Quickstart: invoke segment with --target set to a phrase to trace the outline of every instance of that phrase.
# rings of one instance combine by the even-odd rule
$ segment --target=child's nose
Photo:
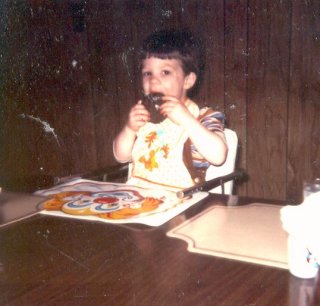
[[[158,83],[159,81],[159,80],[158,76],[154,75],[152,75],[150,79],[150,82],[153,83]]]

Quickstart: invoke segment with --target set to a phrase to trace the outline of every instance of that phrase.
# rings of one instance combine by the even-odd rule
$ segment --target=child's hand
[[[163,116],[167,117],[172,121],[177,124],[182,126],[187,123],[188,119],[193,118],[186,105],[179,100],[173,97],[169,96],[165,96],[161,99],[164,101],[160,107],[160,111]]]
[[[138,132],[141,127],[145,125],[149,120],[150,122],[150,114],[144,106],[140,100],[137,104],[132,107],[129,113],[127,124],[127,127],[134,131],[134,132]]]

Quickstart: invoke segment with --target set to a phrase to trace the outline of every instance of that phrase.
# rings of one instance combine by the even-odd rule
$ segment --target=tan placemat
[[[235,207],[215,206],[211,207],[200,214],[178,226],[167,233],[168,236],[183,239],[188,243],[188,250],[192,252],[222,257],[287,269],[287,233],[283,230],[280,218],[280,206],[257,203],[248,205]]]

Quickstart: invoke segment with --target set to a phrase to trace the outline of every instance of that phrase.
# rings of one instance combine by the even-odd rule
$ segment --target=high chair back
[[[224,131],[228,147],[228,153],[227,158],[224,164],[220,166],[216,166],[212,165],[207,169],[206,176],[206,181],[213,179],[217,177],[224,176],[234,171],[236,162],[238,143],[238,138],[236,132],[225,127]],[[224,194],[232,194],[234,182],[233,181],[229,181],[224,183]],[[208,191],[212,193],[217,193],[222,194],[222,187],[218,186]]]

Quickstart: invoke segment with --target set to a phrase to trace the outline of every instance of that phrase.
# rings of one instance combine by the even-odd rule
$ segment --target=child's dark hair
[[[199,80],[203,67],[203,61],[201,46],[200,42],[195,39],[191,32],[183,30],[161,30],[151,35],[143,42],[140,61],[152,57],[163,59],[173,59],[180,60],[185,74],[187,75],[192,72],[196,74]]]

